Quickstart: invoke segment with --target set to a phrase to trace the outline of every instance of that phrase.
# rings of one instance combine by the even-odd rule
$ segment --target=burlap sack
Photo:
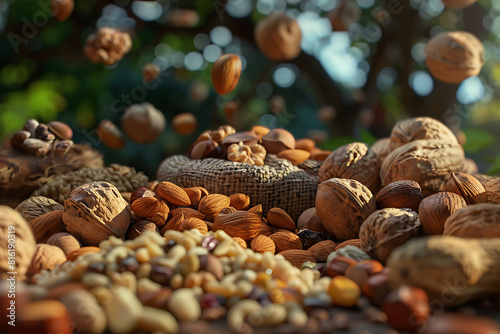
[[[236,193],[244,193],[250,197],[252,205],[262,204],[265,215],[271,207],[278,207],[283,209],[296,221],[302,212],[315,205],[315,197],[318,179],[315,175],[320,163],[310,161],[303,167],[308,171],[292,165],[289,161],[278,158],[274,155],[268,154],[264,166],[253,166],[247,163],[240,163],[217,159],[191,160],[185,156],[177,155],[168,158],[161,163],[157,172],[157,181],[170,181],[182,187],[204,186],[210,193],[218,193],[229,195]]]

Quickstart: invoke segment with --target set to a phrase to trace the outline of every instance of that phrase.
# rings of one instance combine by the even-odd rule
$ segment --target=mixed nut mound
[[[233,333],[266,332],[329,332],[362,325],[377,333],[439,333],[466,321],[495,334],[499,325],[489,318],[444,311],[460,305],[500,296],[498,262],[500,258],[500,179],[473,173],[475,162],[466,159],[461,145],[447,127],[436,120],[424,116],[398,122],[390,135],[370,147],[364,143],[351,143],[326,154],[307,139],[295,139],[289,131],[258,126],[242,133],[227,125],[201,134],[185,156],[168,157],[158,168],[158,179],[150,182],[143,174],[125,166],[86,167],[50,178],[15,208],[0,206],[0,230],[2,291],[13,267],[9,267],[9,235],[16,231],[17,329],[27,333],[47,328],[46,333],[84,333],[189,332],[194,324],[208,323],[215,328]],[[184,171],[176,169],[180,160]],[[8,300],[3,292],[0,301]]]

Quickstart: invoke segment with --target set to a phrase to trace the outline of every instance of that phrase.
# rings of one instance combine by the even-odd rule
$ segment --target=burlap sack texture
[[[157,172],[157,181],[170,181],[182,187],[202,186],[212,193],[218,193],[229,195],[236,193],[243,193],[249,196],[251,200],[251,206],[261,204],[265,215],[270,208],[277,207],[282,208],[296,221],[302,212],[315,205],[315,196],[318,183],[317,172],[321,163],[309,160],[302,165],[303,169],[292,165],[289,161],[278,158],[274,155],[268,154],[264,166],[253,166],[247,163],[241,163],[211,158],[199,160],[193,160],[181,155],[172,156],[164,160],[160,165]]]

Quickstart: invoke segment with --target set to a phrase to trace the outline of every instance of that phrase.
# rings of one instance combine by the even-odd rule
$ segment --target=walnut
[[[235,162],[241,162],[248,163],[252,165],[257,165],[261,166],[264,165],[264,160],[266,156],[266,150],[262,145],[256,144],[251,145],[251,146],[243,144],[243,141],[238,144],[233,144],[228,147],[227,152],[228,156],[228,160]]]
[[[85,184],[74,189],[71,193],[69,198],[64,201],[64,206],[63,221],[68,231],[82,242],[83,245],[98,246],[100,242],[112,235],[120,238],[124,238],[131,221],[131,210],[129,205],[123,198],[117,188],[108,182],[101,181]]]
[[[23,279],[27,271],[36,250],[36,242],[32,231],[29,225],[19,212],[9,207],[0,205],[0,267],[0,277],[3,279],[8,278],[8,272],[17,272],[17,279]]]
[[[31,277],[43,270],[51,270],[65,262],[67,259],[65,254],[63,250],[57,246],[41,243],[36,246],[36,251],[29,266],[27,273],[27,276]]]
[[[96,63],[100,62],[108,66],[112,65],[124,57],[124,55],[130,51],[132,44],[132,42],[129,34],[118,30],[105,27],[107,28],[102,28],[96,33],[90,35],[87,39],[84,51],[86,55],[92,62]]]
[[[376,259],[384,263],[393,250],[404,243],[411,238],[417,236],[422,228],[418,214],[410,209],[386,208],[374,212],[369,216],[361,226],[359,234],[360,239],[363,250]]]
[[[213,131],[209,130],[205,131],[201,134],[199,136],[195,143],[195,144],[202,141],[211,139],[215,141],[220,144],[224,138],[228,136],[229,135],[236,133],[236,132],[235,128],[229,125],[223,125],[218,128],[218,129]]]
[[[61,204],[52,199],[46,197],[40,196],[29,197],[29,198],[25,200],[16,207],[16,211],[17,211],[29,222],[38,217],[49,212],[59,210],[63,210],[64,208]]]
[[[318,173],[319,181],[322,182],[332,178],[340,178],[353,179],[358,181],[364,185],[370,190],[372,194],[376,194],[380,188],[380,179],[379,175],[381,163],[379,158],[373,151],[368,149],[368,145],[361,143],[352,143],[343,146],[332,152],[325,160]]]

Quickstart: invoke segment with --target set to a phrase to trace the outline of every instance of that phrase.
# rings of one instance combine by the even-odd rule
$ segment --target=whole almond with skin
[[[288,131],[284,129],[278,128],[270,131],[264,136],[261,138],[262,144],[265,148],[268,154],[277,154],[282,151],[291,149],[295,149],[295,139],[293,135]]]
[[[336,243],[330,240],[325,240],[320,242],[319,242],[312,246],[308,249],[314,256],[317,262],[326,262],[328,255],[334,251],[335,251]]]
[[[442,234],[444,230],[445,222],[448,218],[451,215],[459,209],[466,207],[466,202],[461,196],[454,193],[446,192],[442,192],[426,197],[421,203],[419,207],[419,214],[424,233],[429,235],[434,234]]]
[[[362,249],[362,247],[360,239],[356,238],[357,239],[353,239],[347,240],[336,245],[335,250],[336,251],[347,246],[352,246]]]
[[[65,230],[63,220],[62,221],[63,210],[56,210],[42,215],[34,219],[29,223],[33,231],[37,243],[45,243],[53,235],[57,233]]]
[[[259,253],[270,252],[274,255],[276,248],[275,244],[273,240],[267,236],[263,235],[257,235],[251,242],[250,246],[252,250]]]
[[[160,197],[165,200],[173,204],[180,206],[190,206],[191,202],[189,197],[184,190],[180,187],[171,182],[163,181],[164,182],[159,182],[155,189],[155,193]]]
[[[70,16],[73,11],[74,7],[74,0],[51,0],[51,8],[56,18],[61,22],[66,20]]]
[[[356,238],[358,234],[360,226],[367,217],[376,210],[376,203],[369,189],[356,180],[336,178],[332,178],[319,184],[315,201],[316,212],[326,230],[341,241]]]
[[[314,140],[307,138],[303,138],[301,139],[297,139],[295,143],[295,149],[304,150],[310,152],[315,148],[316,144],[314,141]]]
[[[482,184],[472,175],[467,174],[463,173],[451,173],[451,176],[447,183],[444,186],[443,191],[448,192],[456,193],[464,198],[467,204],[474,204],[488,201],[487,200],[487,196],[485,193],[486,191]]]
[[[285,230],[280,230],[282,231],[275,232],[268,236],[275,242],[276,248],[276,252],[280,252],[285,250],[294,249],[298,249],[302,250],[302,244],[299,236],[292,232]]]
[[[256,214],[251,212],[245,211],[236,211],[236,212],[227,214],[219,215],[215,218],[213,227],[213,231],[222,230],[232,237],[239,237],[246,241],[248,241],[254,238],[259,234],[262,223],[262,219]]]
[[[230,202],[230,206],[233,207],[237,210],[242,210],[247,208],[250,204],[250,200],[249,196],[246,195],[241,193],[236,193],[229,196]]]
[[[288,230],[293,232],[296,228],[295,223],[293,220],[283,209],[275,207],[276,208],[272,208],[268,211],[267,218],[267,223],[275,228]]]
[[[182,231],[182,224],[184,219],[184,215],[182,213],[178,213],[178,214],[173,215],[173,216],[164,226],[160,231],[160,234],[163,236],[167,230],[171,230]]]
[[[258,214],[261,218],[263,213],[262,205],[260,204],[257,205],[252,207],[253,208],[248,209],[248,213],[249,212],[255,213]]]
[[[375,198],[379,209],[386,208],[409,208],[414,211],[418,212],[419,206],[423,199],[423,195],[420,186],[417,182],[409,180],[403,180],[391,183],[381,189],[377,194]]]
[[[154,197],[143,197],[135,200],[131,205],[132,209],[138,216],[154,222],[162,227],[164,223],[168,217],[170,210],[167,204],[161,199]]]
[[[259,139],[263,137],[265,135],[270,131],[270,129],[266,127],[258,125],[254,126],[253,126],[250,131],[254,132],[257,136]]]
[[[142,234],[148,231],[157,232],[159,231],[158,226],[154,223],[148,220],[144,220],[137,222],[130,226],[128,231],[127,234],[127,239],[133,240]]]
[[[205,217],[206,216],[202,213],[198,211],[191,208],[185,207],[181,207],[174,209],[171,211],[172,217],[179,214],[183,214],[184,216],[184,218],[197,218],[203,220]]]
[[[277,156],[282,159],[285,159],[289,161],[294,165],[297,165],[302,163],[308,159],[309,159],[311,153],[307,151],[299,149],[291,149],[289,150],[284,150],[278,153]]]
[[[99,247],[91,246],[85,246],[71,252],[66,255],[68,261],[73,261],[79,257],[90,253],[96,253],[100,252],[101,249]]]
[[[287,249],[289,250],[284,250],[278,253],[278,255],[281,255],[295,267],[300,268],[304,262],[316,262],[316,260],[314,256],[311,252],[307,250],[293,249]]]
[[[321,232],[328,233],[321,222],[321,221],[317,215],[315,206],[306,210],[299,216],[297,224],[297,229],[300,230],[306,229],[309,230],[316,232]]]
[[[212,82],[214,87],[216,91],[219,95],[223,95],[228,93],[232,91],[236,86],[240,77],[242,64],[239,56],[232,54],[227,54],[220,56],[214,64],[212,70]]]
[[[231,206],[229,207],[223,208],[220,212],[219,214],[228,214],[238,211],[237,209]]]
[[[177,115],[172,119],[171,123],[172,127],[177,134],[182,135],[188,135],[192,133],[196,130],[198,124],[197,119],[192,113],[186,112],[187,113],[182,113]]]
[[[206,219],[213,222],[215,218],[223,208],[230,206],[230,197],[220,194],[211,194],[202,198],[200,202],[197,210],[204,214]]]
[[[261,235],[268,236],[272,234],[272,229],[267,224],[263,223],[261,226],[259,233],[259,235]]]
[[[99,124],[96,130],[97,134],[104,144],[110,148],[115,150],[122,149],[126,145],[123,134],[119,128],[113,123],[110,120],[104,119]]]
[[[332,152],[333,151],[321,150],[323,149],[314,148],[311,152],[311,156],[310,158],[311,160],[320,161],[324,161]]]
[[[181,229],[184,230],[188,230],[195,229],[199,230],[202,234],[204,234],[208,232],[208,228],[204,221],[200,219],[196,218],[184,218],[181,225]]]
[[[396,149],[389,154],[384,161],[380,170],[380,174],[383,187],[393,182],[403,180],[412,180],[418,182],[422,190],[423,195],[426,196],[440,191],[449,178],[451,172],[460,172],[464,163],[464,150],[457,142],[453,143],[448,140],[424,140],[420,140],[412,141]]]
[[[470,205],[456,211],[447,218],[444,224],[444,229],[443,234],[466,238],[496,238],[500,237],[500,205],[488,203],[479,203],[481,204]]]
[[[191,204],[190,206],[195,209],[197,209],[200,199],[201,201],[202,196],[202,192],[199,188],[195,187],[190,187],[192,188],[183,188],[183,189],[189,197]]]

